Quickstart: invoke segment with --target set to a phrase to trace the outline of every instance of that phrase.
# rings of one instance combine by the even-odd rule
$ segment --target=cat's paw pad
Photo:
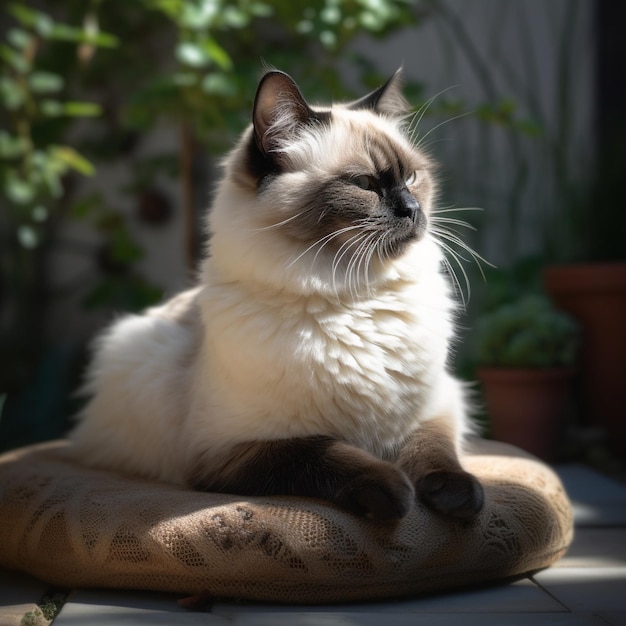
[[[483,507],[484,499],[484,493],[481,483],[471,474],[463,471],[437,470],[427,474],[418,481],[416,486],[419,499],[431,509],[445,515],[462,519],[469,519],[477,515]]]
[[[412,508],[415,496],[413,487],[404,473],[391,464],[384,463],[385,467],[377,468],[377,471],[365,472],[360,476],[354,479],[341,490],[336,499],[337,504],[361,516],[377,521],[391,521],[398,520],[406,516]]]

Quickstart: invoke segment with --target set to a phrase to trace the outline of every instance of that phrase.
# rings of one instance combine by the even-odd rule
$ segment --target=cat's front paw
[[[406,475],[400,470],[390,463],[382,462],[379,465],[363,472],[341,488],[334,499],[336,503],[358,515],[377,521],[393,521],[398,520],[406,516],[412,508],[415,497],[414,489]]]
[[[419,499],[430,508],[444,515],[464,519],[470,519],[477,515],[483,507],[484,499],[484,493],[482,485],[472,474],[459,470],[436,470],[427,474],[417,481],[416,488]]]

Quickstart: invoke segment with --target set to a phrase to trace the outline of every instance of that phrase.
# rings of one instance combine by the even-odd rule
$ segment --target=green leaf
[[[144,254],[142,248],[137,245],[131,238],[125,230],[121,230],[115,233],[110,242],[110,251],[111,255],[114,260],[124,264],[129,264],[140,260]]]
[[[335,6],[327,6],[321,11],[320,16],[323,21],[329,24],[336,24],[340,22],[342,16],[341,12],[339,8]]]
[[[18,240],[23,248],[29,249],[33,249],[37,247],[40,242],[40,238],[38,233],[32,226],[28,225],[22,225],[18,228],[17,233]]]
[[[196,85],[198,78],[197,74],[192,72],[178,72],[172,75],[172,80],[177,86],[184,87],[190,87]]]
[[[30,45],[33,38],[29,33],[21,29],[17,28],[11,28],[7,34],[7,39],[12,45],[20,50],[22,50],[26,48]]]
[[[16,204],[21,205],[26,205],[33,201],[36,194],[36,186],[29,181],[25,181],[20,178],[14,170],[9,170],[8,174],[5,181],[4,190],[7,197]]]
[[[232,69],[233,63],[229,55],[224,48],[221,47],[214,39],[207,37],[202,44],[203,52],[217,65],[223,70],[227,71]]]
[[[329,30],[323,30],[319,36],[320,42],[327,48],[332,48],[336,45],[337,41],[336,35],[333,31]]]
[[[80,198],[71,205],[70,210],[70,214],[73,218],[80,219],[84,219],[92,215],[97,211],[100,210],[103,202],[101,194],[98,192],[92,192]]]
[[[74,149],[68,146],[52,146],[50,152],[52,157],[59,160],[69,167],[86,176],[92,176],[95,172],[95,168],[92,163],[80,154]]]
[[[28,148],[28,142],[22,137],[12,136],[7,132],[2,130],[0,133],[0,157],[7,159],[17,158],[25,153]]]
[[[81,38],[83,37],[83,33],[82,29],[67,25],[68,24],[62,24],[56,23],[51,30],[51,38],[55,40],[65,41],[77,43],[81,42]]]
[[[95,45],[99,47],[108,48],[114,48],[119,46],[119,38],[112,34],[100,31],[96,33],[90,33],[85,37],[84,43],[89,43]]]
[[[172,17],[179,19],[182,26],[192,30],[204,30],[212,25],[220,9],[218,0],[202,0],[194,2],[185,2],[182,8],[182,12]]]
[[[64,85],[64,81],[62,77],[55,73],[40,71],[34,71],[28,78],[29,85],[34,93],[48,93],[60,91]]]
[[[5,45],[0,45],[0,58],[6,62],[9,66],[19,74],[25,74],[31,69],[31,64],[27,56]]]
[[[40,110],[43,116],[48,117],[60,117],[63,113],[63,104],[56,100],[49,99],[45,99],[40,102]]]
[[[300,34],[306,35],[310,33],[314,30],[314,23],[310,20],[305,19],[297,23],[295,27],[296,32]]]
[[[251,14],[257,17],[269,17],[275,14],[274,8],[270,5],[262,2],[255,2],[250,6],[250,10]]]
[[[25,94],[23,89],[18,82],[7,77],[0,77],[0,101],[5,108],[12,111],[19,109],[25,101]]]
[[[535,120],[530,119],[518,120],[515,125],[518,130],[524,134],[531,137],[537,137],[542,136],[543,132],[543,128],[540,123]]]
[[[41,113],[47,117],[58,117],[62,116],[81,117],[91,117],[101,115],[101,108],[99,104],[86,102],[67,102],[63,103],[56,100],[49,99],[41,100],[40,107]]]
[[[96,103],[72,101],[63,104],[63,112],[65,115],[79,117],[91,117],[100,115],[102,110],[100,105]]]
[[[44,205],[38,205],[32,208],[31,215],[33,221],[38,222],[43,222],[47,220],[49,216],[49,211]]]
[[[24,26],[34,29],[37,33],[43,37],[47,37],[50,33],[54,25],[54,20],[48,15],[40,11],[27,7],[22,4],[13,3],[9,9],[9,13],[19,22]]]
[[[209,64],[211,59],[202,47],[192,42],[181,42],[176,48],[175,54],[177,58],[181,63],[194,67],[203,67]]]
[[[119,39],[113,34],[97,31],[88,30],[64,24],[56,23],[51,32],[50,38],[60,41],[64,41],[76,43],[84,43],[106,48],[113,48],[119,46]]]
[[[61,179],[68,167],[61,163],[61,170],[59,170],[57,163],[57,167],[51,167],[45,168],[42,174],[42,182],[44,190],[52,197],[58,199],[62,197],[64,191]]]
[[[221,13],[221,17],[225,25],[231,28],[241,29],[247,26],[250,21],[250,16],[234,5],[227,5]]]
[[[378,16],[374,12],[370,11],[364,11],[360,13],[358,18],[360,24],[365,30],[375,32],[380,30],[384,27]]]
[[[237,90],[233,80],[223,74],[209,74],[204,79],[201,86],[203,91],[210,94],[224,96],[232,96],[236,94]]]

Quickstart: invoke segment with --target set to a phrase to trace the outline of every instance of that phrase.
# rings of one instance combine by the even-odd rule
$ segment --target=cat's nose
[[[420,204],[415,197],[414,197],[406,187],[399,191],[393,205],[394,214],[398,217],[407,217],[411,219],[411,221],[416,222],[421,210]]]

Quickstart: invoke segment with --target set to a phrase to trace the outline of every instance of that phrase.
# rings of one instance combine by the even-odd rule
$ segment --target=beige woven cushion
[[[572,510],[559,480],[547,466],[508,446],[481,441],[480,448],[463,463],[484,482],[486,497],[485,508],[472,524],[442,518],[420,505],[395,528],[377,526],[320,501],[294,498],[250,498],[189,491],[171,486],[78,467],[61,459],[65,442],[53,442],[0,455],[0,566],[27,572],[47,582],[64,587],[111,587],[169,591],[190,594],[206,592],[219,596],[294,603],[312,603],[389,598],[496,580],[547,567],[563,555],[572,538]]]

